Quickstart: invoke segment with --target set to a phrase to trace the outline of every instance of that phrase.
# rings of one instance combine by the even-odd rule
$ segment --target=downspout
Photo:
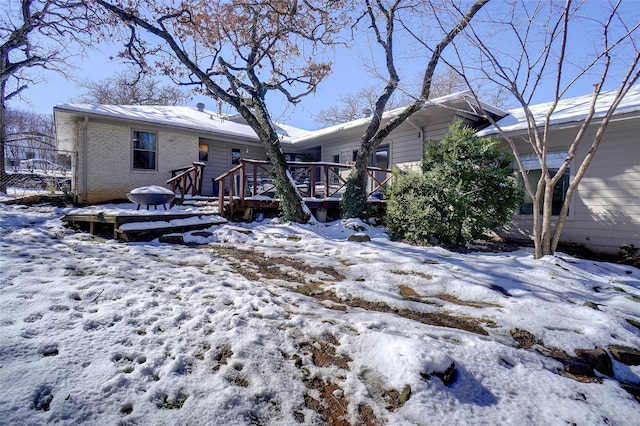
[[[88,169],[87,165],[88,161],[88,149],[87,145],[88,137],[88,123],[89,117],[85,115],[84,120],[82,127],[82,165],[83,163],[82,171],[82,183],[83,181],[82,190],[82,199],[83,203],[86,202],[88,194],[87,182],[88,176]]]
[[[423,146],[424,138],[424,127],[419,127],[411,121],[411,117],[410,117],[405,121],[407,121],[409,125],[410,125],[419,132],[418,136],[421,155],[420,153],[420,163],[421,165],[423,160],[424,154],[424,150]]]
[[[423,128],[419,127],[415,124],[412,122],[411,118],[408,118],[406,121],[410,126],[419,131],[418,138],[421,143],[423,140],[423,134],[424,136]]]

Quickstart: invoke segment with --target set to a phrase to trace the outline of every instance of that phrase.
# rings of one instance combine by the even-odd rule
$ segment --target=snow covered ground
[[[640,404],[619,382],[640,383],[640,367],[613,362],[615,379],[600,375],[602,383],[583,383],[557,373],[565,368],[560,361],[544,354],[553,347],[575,357],[574,350],[617,345],[640,348],[640,290],[640,270],[631,267],[576,259],[564,254],[535,261],[528,249],[507,253],[455,253],[439,248],[417,247],[390,241],[383,230],[354,221],[309,225],[287,225],[268,220],[250,224],[231,223],[183,235],[194,246],[118,242],[66,229],[60,219],[66,210],[47,206],[0,206],[0,424],[294,425],[298,424],[481,425],[640,424]],[[541,341],[530,349],[519,347],[510,332],[525,329]],[[472,331],[427,324],[434,318],[473,326]],[[455,379],[447,386],[437,375],[455,363]],[[346,241],[354,231],[370,235],[370,242]]]

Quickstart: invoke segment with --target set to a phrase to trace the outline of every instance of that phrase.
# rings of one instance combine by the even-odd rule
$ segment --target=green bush
[[[424,151],[422,172],[396,173],[394,183],[387,193],[388,198],[386,220],[387,231],[394,237],[418,243],[424,243],[434,239],[447,246],[459,246],[482,236],[487,231],[509,222],[515,210],[522,202],[522,194],[513,177],[511,165],[513,156],[498,148],[499,141],[494,138],[477,138],[473,129],[460,127],[460,123],[453,123],[443,140],[430,139],[424,142]]]
[[[352,172],[348,178],[345,190],[345,193],[341,199],[340,204],[341,214],[343,218],[365,218],[369,213],[369,208],[367,202],[367,196],[361,189],[359,185],[357,185],[355,177]]]

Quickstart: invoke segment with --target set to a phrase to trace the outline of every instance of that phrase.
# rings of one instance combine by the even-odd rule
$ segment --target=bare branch
[[[294,212],[290,220],[305,221],[309,216],[303,211],[302,200],[287,177],[285,159],[280,146],[280,140],[267,108],[266,98],[269,93],[277,93],[293,104],[313,91],[329,73],[331,64],[323,61],[319,46],[332,45],[334,36],[348,20],[339,3],[332,0],[309,0],[297,1],[275,0],[268,2],[257,0],[234,0],[226,2],[185,2],[173,8],[173,3],[148,0],[130,0],[126,7],[117,0],[94,0],[108,13],[105,19],[114,16],[124,25],[130,26],[130,34],[125,53],[143,69],[153,66],[150,61],[154,59],[164,74],[187,85],[200,84],[201,91],[234,107],[258,135],[275,167],[278,187],[294,197],[282,197],[284,209]],[[143,31],[161,42],[154,46],[149,46],[137,31]]]
[[[500,52],[480,25],[470,29],[468,41],[482,54],[482,61],[474,67],[459,45],[456,46],[455,64],[477,101],[477,92],[471,83],[471,73],[477,73],[491,83],[508,89],[521,106],[527,126],[527,134],[523,143],[503,129],[489,114],[485,115],[512,149],[527,192],[533,201],[533,235],[537,257],[553,252],[558,244],[572,197],[600,144],[603,135],[615,109],[633,84],[638,80],[638,51],[635,40],[640,24],[637,20],[625,20],[621,13],[622,1],[612,4],[603,22],[596,16],[585,16],[580,13],[587,3],[567,0],[560,9],[554,2],[538,2],[526,20],[513,12],[519,8],[526,9],[529,3],[514,0],[509,18],[500,21],[498,10],[493,10],[490,24],[499,31],[510,31],[519,42],[521,52]],[[565,161],[552,171],[546,164],[552,138],[553,118],[560,103],[572,87],[597,71],[600,75],[594,85],[594,91],[580,125],[567,145]],[[596,133],[587,152],[573,174],[558,219],[552,218],[551,204],[554,187],[575,162],[579,148],[594,128]],[[612,103],[604,116],[595,120],[596,112],[603,108],[599,106],[601,90],[610,79],[613,68],[627,70],[614,94]],[[527,171],[519,156],[523,149],[537,155],[541,175],[537,186],[532,185],[527,178]],[[595,36],[598,26],[601,30],[601,47],[593,52],[579,51],[569,48],[569,39],[578,37],[582,38]],[[552,98],[542,115],[530,107],[531,99],[542,90]]]

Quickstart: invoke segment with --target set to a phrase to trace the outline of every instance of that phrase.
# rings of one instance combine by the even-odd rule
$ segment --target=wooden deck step
[[[163,234],[174,232],[186,232],[192,230],[203,229],[220,224],[227,223],[226,219],[214,213],[208,212],[167,212],[159,211],[155,213],[143,211],[139,212],[131,211],[132,212],[109,214],[110,213],[81,212],[65,215],[62,220],[71,225],[76,225],[82,228],[88,226],[88,231],[92,234],[98,233],[99,229],[106,227],[111,229],[113,238],[125,241],[149,241]]]
[[[200,215],[187,218],[174,219],[169,221],[160,220],[156,220],[145,222],[132,222],[124,223],[113,231],[118,234],[118,239],[125,241],[150,241],[168,233],[180,233],[209,228],[216,225],[227,223],[227,220],[217,215]]]

